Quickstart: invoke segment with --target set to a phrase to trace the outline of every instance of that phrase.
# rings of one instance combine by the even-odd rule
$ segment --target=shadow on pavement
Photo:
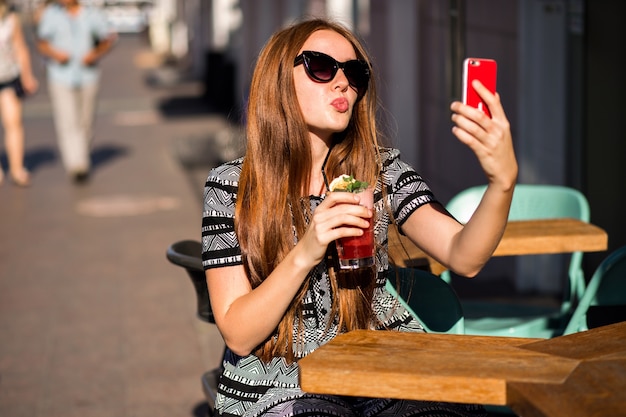
[[[43,166],[53,164],[57,159],[56,148],[49,146],[42,146],[38,147],[34,147],[26,150],[24,157],[24,165],[31,173],[37,171]],[[0,153],[0,162],[2,166],[8,169],[8,164],[6,152]]]
[[[105,165],[109,163],[116,158],[122,157],[128,155],[128,148],[115,145],[101,145],[93,148],[91,152],[91,160],[93,169],[97,169],[101,166]]]
[[[36,172],[44,166],[54,164],[58,158],[56,148],[49,146],[42,146],[29,149],[25,152],[24,159],[24,166],[32,173]],[[101,145],[93,148],[91,155],[92,167],[96,169],[109,163],[116,158],[122,157],[128,154],[128,148],[112,145]],[[8,162],[6,152],[0,153],[0,165],[8,170]]]
[[[204,96],[180,96],[178,97],[172,97],[161,101],[158,105],[158,109],[164,117],[169,117],[192,116],[205,115],[217,112],[213,109],[212,109]]]

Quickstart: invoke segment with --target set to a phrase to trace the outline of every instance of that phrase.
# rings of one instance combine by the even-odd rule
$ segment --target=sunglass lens
[[[351,84],[356,87],[359,88],[366,86],[369,80],[369,72],[365,65],[362,62],[354,60],[355,61],[349,61],[345,63],[344,71],[350,83]]]
[[[337,69],[335,63],[333,59],[327,56],[321,55],[312,55],[308,57],[308,63],[307,67],[311,74],[314,78],[320,81],[329,81],[333,79],[336,73]]]

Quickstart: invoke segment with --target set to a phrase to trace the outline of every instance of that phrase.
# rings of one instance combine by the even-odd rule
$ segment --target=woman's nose
[[[342,90],[340,91],[345,91],[349,85],[349,82],[343,70],[344,69],[339,69],[335,75],[335,76],[332,82],[333,82],[333,86],[334,88],[338,87]]]

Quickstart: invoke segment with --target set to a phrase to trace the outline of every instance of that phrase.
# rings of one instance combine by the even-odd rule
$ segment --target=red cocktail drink
[[[375,252],[374,247],[374,217],[372,217],[368,228],[363,229],[363,235],[338,239],[336,243],[339,260],[339,265],[341,269],[353,269],[371,267],[374,263],[374,256]],[[361,198],[360,204],[373,210],[373,189],[369,188],[358,194]]]

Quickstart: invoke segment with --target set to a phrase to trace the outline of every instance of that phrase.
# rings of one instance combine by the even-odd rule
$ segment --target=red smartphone
[[[496,91],[497,65],[496,61],[492,59],[476,58],[466,58],[463,63],[463,103],[482,110],[487,116],[491,117],[488,107],[482,100],[471,85],[473,79],[478,79],[487,89],[493,93]]]

